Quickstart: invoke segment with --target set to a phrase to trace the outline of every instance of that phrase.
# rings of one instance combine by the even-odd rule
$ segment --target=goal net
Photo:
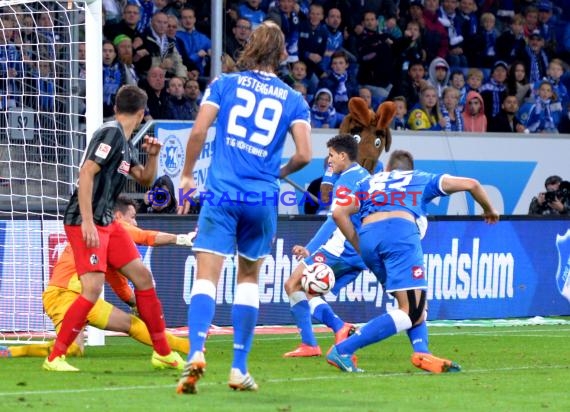
[[[65,241],[61,218],[77,177],[78,167],[89,133],[101,120],[100,108],[101,78],[100,60],[101,38],[101,1],[87,5],[83,2],[59,1],[0,1],[0,342],[16,340],[22,342],[36,338],[45,339],[53,336],[53,325],[44,313],[41,296]],[[90,85],[85,82],[86,67],[94,67],[90,72]],[[86,44],[91,45],[88,49],[86,62]]]

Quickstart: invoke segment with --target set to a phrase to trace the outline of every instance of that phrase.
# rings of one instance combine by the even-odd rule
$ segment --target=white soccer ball
[[[328,293],[334,287],[335,281],[335,276],[333,271],[326,263],[315,263],[308,266],[304,269],[301,280],[301,284],[305,292],[314,295],[323,295]]]

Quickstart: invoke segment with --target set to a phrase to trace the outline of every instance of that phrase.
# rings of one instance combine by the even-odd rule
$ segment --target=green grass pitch
[[[177,395],[174,390],[179,373],[175,371],[154,371],[150,364],[151,349],[124,337],[107,338],[106,347],[89,347],[84,358],[70,359],[70,363],[82,370],[78,373],[56,373],[42,371],[40,358],[0,358],[0,411],[223,411],[328,411],[547,411],[570,411],[570,396],[567,391],[570,380],[570,325],[508,327],[430,327],[430,346],[434,354],[451,358],[462,365],[463,372],[450,374],[431,375],[413,367],[409,361],[411,350],[406,335],[402,334],[359,351],[359,366],[367,371],[362,374],[343,373],[328,365],[324,358],[284,359],[281,355],[298,344],[297,335],[257,335],[249,363],[250,371],[261,388],[258,393],[234,392],[227,385],[232,349],[231,336],[211,336],[207,343],[207,372],[200,382],[198,395]],[[322,349],[326,351],[332,342],[332,333],[322,333],[317,336]]]

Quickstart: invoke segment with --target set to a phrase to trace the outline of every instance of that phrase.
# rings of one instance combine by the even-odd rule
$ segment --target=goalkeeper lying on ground
[[[54,268],[52,277],[42,297],[44,308],[58,332],[65,313],[80,292],[81,285],[76,272],[72,249],[68,244],[59,258]],[[112,331],[126,333],[134,339],[149,346],[152,344],[148,330],[144,322],[136,316],[126,313],[100,298],[88,314],[88,324],[97,328]],[[124,198],[118,198],[115,208],[115,219],[123,224],[125,228],[136,244],[151,246],[159,246],[173,244],[187,246],[191,246],[195,233],[179,235],[141,229],[137,227],[135,205],[131,200]],[[47,357],[53,345],[54,341],[44,343],[4,347],[0,346],[0,357],[20,357],[24,356]],[[106,280],[118,296],[132,308],[136,309],[134,293],[130,287],[126,278],[117,271],[110,269],[105,274]],[[176,337],[167,332],[166,337],[172,350],[187,354],[189,350],[189,342],[187,338]],[[67,356],[83,356],[83,337],[81,333],[77,340],[68,349]]]

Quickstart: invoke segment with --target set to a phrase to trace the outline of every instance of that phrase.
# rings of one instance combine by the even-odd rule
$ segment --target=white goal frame
[[[87,74],[85,80],[85,131],[69,130],[69,134],[84,133],[86,145],[103,120],[102,105],[102,0],[68,1],[42,0],[38,1],[26,0],[0,0],[0,8],[6,11],[15,6],[23,6],[34,3],[62,9],[75,10],[80,14],[84,13],[85,65]],[[56,195],[44,195],[43,186],[45,176],[43,172],[44,164],[34,165],[39,171],[40,176],[37,180],[39,191],[34,193],[35,186],[29,183],[27,174],[18,177],[20,183],[14,183],[14,187],[23,183],[25,187],[24,193],[16,195],[10,188],[10,194],[3,196],[9,200],[0,206],[0,220],[28,222],[34,220],[41,222],[41,228],[47,222],[49,227],[63,233],[61,221],[63,209],[73,189],[82,153],[77,154],[69,147],[69,152],[73,154],[67,158],[72,164],[52,164],[56,170],[61,166],[73,169],[66,174],[65,181],[60,181],[56,171]],[[42,272],[43,290],[49,281],[45,267],[49,262],[45,233],[24,229],[24,233],[11,233],[9,228],[3,235],[5,239],[18,239],[22,244],[7,246],[8,242],[0,247],[11,253],[9,249],[39,247],[43,248],[43,266],[37,262],[39,269],[34,269]],[[36,329],[8,331],[0,329],[0,342],[15,342],[20,343],[37,342],[37,338],[43,339],[54,338],[53,327],[44,313],[33,313],[40,319],[42,315],[47,319],[46,328],[43,332]],[[29,261],[19,263],[9,256],[3,261],[0,253],[0,282],[4,271],[11,271],[10,277],[26,276],[30,269],[26,267]],[[76,67],[76,52],[80,39],[76,30],[69,26],[69,33],[75,33],[69,40],[69,67]],[[104,332],[88,327],[87,345],[104,345]],[[9,176],[0,176],[12,180],[12,164],[15,160],[11,157],[12,149],[17,149],[9,136],[6,143],[0,149],[6,149],[8,159],[2,163],[9,165]],[[15,133],[25,137],[25,133],[30,131],[23,120],[19,125],[10,129],[10,133]],[[39,291],[34,291],[34,296],[19,296],[17,289],[12,297],[16,300],[34,299],[37,308],[37,300],[41,301],[41,296],[36,296]],[[44,212],[44,203],[49,201],[56,204],[55,213]],[[67,89],[67,94],[63,98],[75,99],[76,90]],[[40,211],[27,208],[31,200],[39,204]],[[26,115],[23,108],[14,109],[24,121]],[[19,160],[26,172],[28,167],[25,156]],[[77,125],[79,121],[68,121],[69,126]],[[74,116],[68,104],[69,112],[61,115]],[[20,315],[17,311],[12,316],[16,318]],[[9,203],[12,207],[4,207],[5,203]],[[56,56],[51,64],[56,64]],[[16,203],[26,207],[16,207]],[[13,229],[17,225],[7,225]],[[27,223],[18,225],[27,227]],[[0,313],[3,308],[0,301]],[[30,316],[22,312],[22,316]],[[69,140],[72,146],[76,144]]]

